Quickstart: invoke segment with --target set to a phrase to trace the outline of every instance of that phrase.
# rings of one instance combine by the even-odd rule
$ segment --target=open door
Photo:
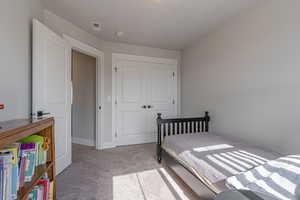
[[[67,43],[64,39],[55,33],[37,20],[33,19],[33,58],[32,80],[33,78],[32,87],[32,111],[33,115],[37,115],[38,112],[43,115],[48,113],[55,118],[55,129],[56,173],[58,174],[71,164],[71,83],[71,66],[69,60],[71,53]]]

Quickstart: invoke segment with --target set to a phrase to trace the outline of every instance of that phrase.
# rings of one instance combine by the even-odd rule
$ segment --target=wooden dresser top
[[[52,121],[53,119],[53,117],[49,118],[37,119],[20,119],[5,121],[0,122],[0,135],[3,132],[9,131],[20,128],[28,128],[32,126],[38,125],[47,121]]]
[[[0,146],[9,142],[14,142],[21,137],[30,136],[33,129],[36,131],[41,130],[50,126],[54,123],[54,119],[55,118],[51,117],[50,118],[36,119],[22,119],[12,120],[0,122]]]

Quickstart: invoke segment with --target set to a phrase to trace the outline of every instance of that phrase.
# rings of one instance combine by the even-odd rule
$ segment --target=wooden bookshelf
[[[0,147],[7,146],[20,140],[31,135],[39,135],[50,138],[50,146],[47,155],[47,160],[46,164],[37,166],[35,170],[35,174],[32,178],[31,182],[27,182],[23,187],[19,189],[18,196],[18,200],[26,200],[28,195],[36,184],[43,176],[47,172],[49,177],[50,181],[53,181],[53,196],[54,200],[56,199],[55,161],[55,149],[54,126],[54,118],[44,118],[42,119],[31,119],[13,120],[4,122],[0,122]]]

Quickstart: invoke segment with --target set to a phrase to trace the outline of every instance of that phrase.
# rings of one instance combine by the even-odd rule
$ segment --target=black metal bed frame
[[[205,115],[202,117],[194,117],[186,118],[188,117],[178,118],[162,118],[162,114],[158,112],[157,123],[158,128],[157,143],[157,160],[160,164],[162,160],[162,156],[164,156],[164,161],[167,166],[187,185],[192,189],[196,195],[198,195],[200,199],[206,200],[210,200],[214,199],[217,193],[206,183],[200,178],[174,157],[162,148],[162,143],[165,137],[173,135],[192,134],[207,132],[209,131],[209,127],[210,117],[208,112],[205,112]]]
[[[205,113],[204,117],[182,118],[167,118],[163,119],[161,113],[158,113],[157,122],[158,129],[157,142],[157,160],[160,164],[161,163],[162,157],[162,143],[163,139],[167,136],[175,135],[188,134],[192,134],[204,132],[208,132],[209,131],[209,127],[210,117],[208,112],[205,112]]]

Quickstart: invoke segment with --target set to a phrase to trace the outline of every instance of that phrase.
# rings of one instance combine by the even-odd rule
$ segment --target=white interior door
[[[160,64],[152,63],[148,63],[147,72],[148,76],[147,103],[147,109],[148,133],[154,137],[156,142],[157,125],[156,123],[157,113],[162,113],[163,116],[173,116],[177,115],[177,85],[176,66],[172,65]]]
[[[119,63],[117,71],[117,105],[117,136],[116,134],[117,140],[116,141],[117,145],[122,145],[135,144],[145,142],[151,139],[144,133],[147,127],[146,98],[146,76],[144,68],[139,62],[123,61]]]
[[[116,77],[116,103],[115,107],[116,111],[116,126],[117,124],[115,139],[116,145],[124,145],[145,143],[154,142],[156,139],[156,121],[157,113],[162,113],[165,115],[176,115],[177,85],[176,73],[177,65],[160,64],[147,61],[130,59],[118,59],[116,64],[117,68]]]
[[[56,169],[57,174],[71,164],[71,86],[70,66],[69,59],[71,54],[70,49],[64,39],[59,36],[37,20],[33,20],[33,70],[32,68],[33,76],[32,75],[33,81],[32,85],[33,89],[33,99],[32,111],[35,115],[39,111],[50,113],[55,119]]]

